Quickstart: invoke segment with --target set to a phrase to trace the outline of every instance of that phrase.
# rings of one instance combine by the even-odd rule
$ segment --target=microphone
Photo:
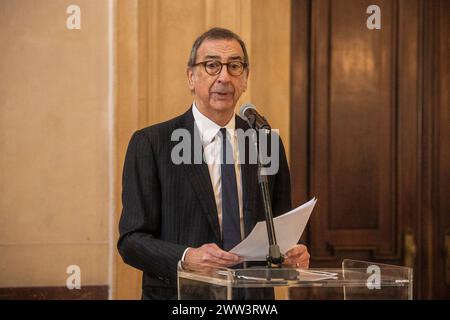
[[[245,103],[247,104],[242,105],[239,113],[240,117],[247,121],[250,127],[257,130],[262,129],[272,130],[268,122],[265,117],[261,116],[256,110],[256,108],[253,104],[249,103]]]

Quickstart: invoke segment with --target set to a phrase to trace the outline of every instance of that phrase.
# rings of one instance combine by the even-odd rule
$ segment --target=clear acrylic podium
[[[331,269],[313,268],[305,270],[292,268],[272,269],[264,267],[251,267],[242,269],[216,268],[178,262],[178,299],[183,300],[234,300],[247,299],[252,300],[281,298],[290,300],[311,299],[353,300],[380,299],[411,300],[413,296],[413,272],[411,268],[399,266],[347,259],[343,261],[341,268]]]

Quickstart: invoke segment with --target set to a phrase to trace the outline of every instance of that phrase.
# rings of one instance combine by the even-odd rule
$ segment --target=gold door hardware
[[[416,259],[417,253],[417,248],[415,242],[414,235],[411,233],[406,233],[404,237],[404,265],[407,267],[414,268],[415,266]]]

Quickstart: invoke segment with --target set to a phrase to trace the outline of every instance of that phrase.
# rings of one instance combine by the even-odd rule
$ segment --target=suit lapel
[[[196,129],[194,118],[192,112],[192,107],[184,114],[184,122],[181,126],[190,132],[191,142],[191,164],[182,164],[194,190],[201,204],[204,213],[211,226],[218,244],[221,240],[220,227],[214,193],[211,181],[207,164],[203,160],[203,151],[199,133],[197,127]],[[198,143],[197,148],[201,147],[201,164],[196,164],[194,160],[195,147],[194,140],[197,139]]]

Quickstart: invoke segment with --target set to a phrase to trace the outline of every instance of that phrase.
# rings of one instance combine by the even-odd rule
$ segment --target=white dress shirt
[[[223,128],[208,118],[199,111],[194,102],[193,105],[192,110],[196,125],[199,131],[203,148],[205,162],[207,163],[210,177],[214,193],[221,233],[222,233],[222,206],[221,183],[221,149],[222,147],[220,135],[220,129]],[[244,234],[242,185],[241,172],[238,147],[237,142],[238,141],[235,129],[235,114],[225,126],[227,130],[227,138],[232,145],[235,168],[237,187],[239,205],[241,237],[242,240]],[[184,261],[184,257],[189,248],[185,250],[181,260]]]

